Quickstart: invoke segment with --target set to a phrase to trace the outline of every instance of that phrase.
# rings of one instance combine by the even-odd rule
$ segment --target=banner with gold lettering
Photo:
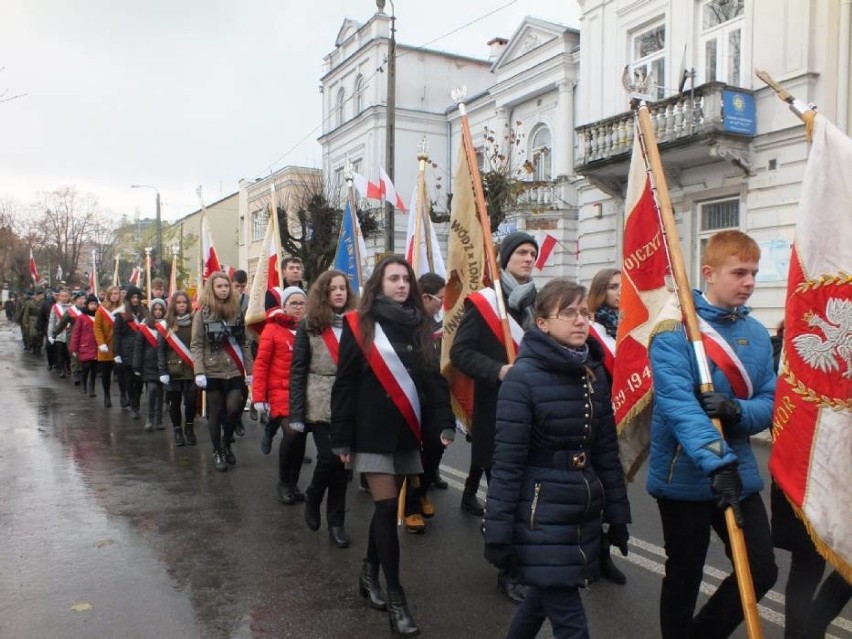
[[[470,429],[473,407],[473,381],[455,370],[450,361],[449,353],[464,312],[464,301],[469,294],[483,287],[485,278],[484,235],[477,213],[472,179],[463,146],[460,145],[457,168],[454,177],[448,243],[448,250],[446,270],[448,275],[444,301],[443,336],[441,354],[441,371],[449,383],[453,408],[456,417],[466,428]]]
[[[773,445],[769,466],[774,479],[809,532],[818,550],[848,581],[852,581],[852,535],[849,528],[852,521],[852,274],[852,141],[819,113],[813,121],[813,143],[804,175],[788,281],[785,316],[784,353],[777,386],[773,428]]]
[[[666,286],[666,277],[671,272],[658,212],[637,133],[631,159],[625,203],[624,250],[621,283],[620,318],[616,341],[616,354],[613,373],[612,400],[619,437],[621,459],[627,479],[632,480],[648,453],[653,389],[648,352],[649,341],[664,309],[671,309],[673,318],[680,318],[673,292]]]

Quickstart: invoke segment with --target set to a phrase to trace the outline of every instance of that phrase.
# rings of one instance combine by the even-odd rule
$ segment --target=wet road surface
[[[372,508],[369,497],[350,484],[346,525],[354,544],[344,551],[331,545],[324,527],[316,534],[304,527],[302,506],[283,506],[276,497],[277,447],[266,457],[259,450],[260,426],[244,415],[247,434],[234,444],[238,463],[229,473],[216,473],[205,427],[196,428],[199,445],[175,449],[169,430],[143,433],[144,418],[134,422],[116,405],[117,387],[113,387],[114,408],[103,409],[99,382],[96,399],[81,396],[71,382],[47,372],[43,359],[21,352],[16,328],[0,323],[0,431],[5,445],[0,450],[0,568],[0,637],[31,638],[265,637],[388,637],[387,616],[367,608],[357,594],[356,583]],[[502,637],[516,608],[496,590],[496,572],[483,560],[479,521],[460,512],[458,504],[470,453],[461,436],[445,455],[443,475],[451,484],[450,490],[432,492],[438,515],[428,522],[427,534],[415,536],[401,530],[402,580],[415,618],[427,637]],[[658,514],[641,481],[630,488],[634,520],[629,558],[616,560],[629,578],[626,587],[599,582],[583,594],[592,637],[658,637],[657,608],[662,561]],[[762,604],[766,639],[783,637],[783,581],[789,566],[786,553],[777,553],[782,578]],[[730,567],[715,539],[709,557],[705,591],[712,591]],[[848,613],[831,628],[833,637],[852,638]],[[314,466],[304,466],[300,486],[308,484]]]

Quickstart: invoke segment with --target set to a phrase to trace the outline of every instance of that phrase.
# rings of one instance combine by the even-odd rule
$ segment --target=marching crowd
[[[99,296],[59,288],[51,297],[39,288],[23,303],[5,310],[20,322],[25,350],[38,355],[46,348],[48,366],[92,398],[100,376],[103,405],[110,408],[112,379],[116,377],[120,404],[135,421],[146,415],[144,431],[164,430],[163,412],[167,409],[176,447],[197,444],[196,423],[205,415],[216,470],[224,472],[238,463],[232,447],[247,402],[264,423],[261,451],[268,455],[280,431],[278,496],[285,505],[303,504],[305,525],[314,532],[322,526],[322,501],[331,542],[342,549],[351,545],[344,520],[350,471],[357,471],[374,504],[357,590],[371,608],[387,612],[393,635],[419,635],[401,583],[397,509],[403,491],[406,531],[421,534],[434,511],[427,490],[447,487],[439,472],[442,454],[458,433],[447,381],[440,371],[441,323],[437,318],[445,297],[445,281],[431,272],[418,278],[401,255],[381,260],[357,297],[344,273],[332,270],[318,276],[307,291],[302,284],[302,265],[296,258],[285,259],[282,285],[265,293],[266,320],[256,338],[246,323],[246,273],[212,273],[194,305],[185,291],[171,291],[167,302],[162,281],[152,280],[150,305],[137,287],[109,287]],[[611,404],[612,366],[620,303],[620,271],[600,271],[587,288],[565,278],[555,278],[537,291],[531,277],[539,246],[533,236],[518,231],[505,237],[499,249],[502,301],[491,288],[470,294],[450,352],[451,363],[474,384],[470,466],[461,501],[462,511],[483,519],[485,558],[497,568],[499,590],[519,605],[507,636],[533,639],[547,618],[557,638],[588,637],[587,622],[578,590],[601,576],[621,585],[627,581],[610,556],[612,546],[627,555],[631,515]],[[821,583],[825,564],[783,497],[773,499],[771,524],[759,493],[764,487],[749,438],[771,426],[776,373],[769,334],[745,306],[754,289],[760,250],[746,234],[726,230],[709,239],[703,256],[704,291],[693,291],[698,315],[730,348],[750,391],[742,395],[727,368],[709,362],[716,391],[698,394],[698,372],[680,321],[672,320],[655,327],[649,351],[655,391],[647,489],[658,502],[667,556],[659,609],[661,633],[664,638],[728,637],[744,619],[736,579],[730,574],[696,615],[695,609],[712,529],[731,552],[723,511],[730,506],[744,534],[757,599],[769,591],[778,576],[772,544],[794,551],[787,589],[785,638],[820,637],[849,599],[850,585],[835,572]],[[300,488],[308,432],[313,436],[318,458],[304,492]],[[518,357],[510,365],[498,311],[504,303]],[[485,505],[476,496],[483,475],[488,485]],[[710,420],[721,419],[723,434]]]

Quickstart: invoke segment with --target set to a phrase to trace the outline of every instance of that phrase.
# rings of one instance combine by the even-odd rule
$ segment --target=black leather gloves
[[[618,524],[610,524],[607,533],[607,537],[611,545],[618,548],[623,557],[628,555],[628,546],[629,534],[627,524],[620,523]]]
[[[711,478],[711,489],[716,498],[717,506],[723,510],[729,506],[732,508],[737,524],[741,529],[743,526],[743,517],[739,498],[742,491],[742,482],[737,470],[737,463],[732,463],[721,467],[712,473]]]
[[[741,417],[741,408],[739,403],[736,399],[732,399],[723,393],[713,392],[704,392],[699,395],[699,401],[703,409],[710,418],[718,418],[724,426],[732,426],[738,423]]]
[[[511,570],[515,563],[515,557],[513,547],[509,544],[485,544],[484,556],[487,561],[496,567],[501,570]]]

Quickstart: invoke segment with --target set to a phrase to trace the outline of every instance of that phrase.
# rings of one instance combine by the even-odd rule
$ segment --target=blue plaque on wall
[[[727,89],[723,91],[723,116],[724,130],[727,132],[752,136],[756,135],[756,114],[754,98],[753,94]]]

